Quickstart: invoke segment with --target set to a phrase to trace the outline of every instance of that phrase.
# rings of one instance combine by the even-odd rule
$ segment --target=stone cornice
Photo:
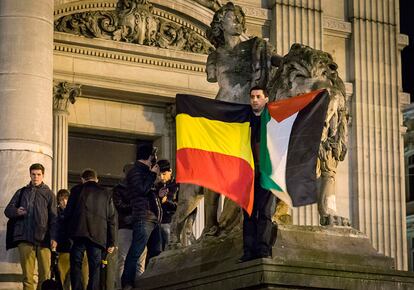
[[[399,50],[403,50],[405,47],[409,45],[409,39],[408,35],[402,34],[398,34],[398,48]]]
[[[242,6],[242,8],[246,16],[246,17],[251,18],[263,20],[270,20],[270,10],[266,9],[259,8],[250,6]]]
[[[318,11],[318,12],[322,12],[321,5],[320,1],[311,1],[307,0],[303,1],[280,0],[275,0],[271,5],[273,8],[275,5],[279,5],[291,7],[304,9]]]
[[[77,12],[95,11],[104,10],[109,11],[115,9],[118,1],[116,0],[108,0],[104,1],[98,0],[91,0],[87,1],[82,1],[72,2],[65,4],[59,5],[59,8],[54,10],[54,16],[55,20],[61,17]]]
[[[350,22],[347,22],[336,18],[324,16],[323,19],[323,26],[325,34],[333,36],[335,36],[343,38],[350,38],[350,36],[352,32],[352,26]]]
[[[405,92],[399,92],[399,97],[400,109],[402,110],[406,108],[410,103],[410,94]]]
[[[54,37],[54,51],[57,52],[74,54],[87,57],[94,57],[104,59],[108,59],[142,65],[161,67],[168,69],[181,70],[197,73],[205,73],[206,56],[204,55],[170,50],[126,43],[114,42],[106,40],[81,38],[74,35],[70,35],[63,33],[55,32]]]
[[[266,9],[259,8],[246,5],[241,6],[246,16],[246,20],[247,24],[251,24],[265,26],[269,26],[271,21],[271,11]]]

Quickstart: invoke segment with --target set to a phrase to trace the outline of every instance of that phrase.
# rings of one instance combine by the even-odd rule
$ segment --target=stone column
[[[278,54],[285,55],[289,50],[293,43],[300,43],[308,45],[316,49],[322,49],[323,45],[323,23],[322,19],[323,15],[321,4],[321,0],[303,0],[298,5],[298,1],[280,0],[276,0],[272,10],[272,19],[270,41],[275,47]],[[319,225],[319,218],[317,204],[292,209],[293,223],[299,225]]]
[[[296,42],[308,45],[316,49],[322,49],[323,31],[321,0],[303,0],[298,4],[299,1],[281,0],[277,0],[272,9],[272,19],[270,40],[275,46],[277,53],[284,56],[288,52],[291,45]]]
[[[0,206],[1,214],[15,191],[29,182],[29,166],[37,161],[45,166],[45,182],[50,185],[52,166],[52,92],[53,70],[53,0],[0,0],[0,139],[0,195],[1,199]],[[17,273],[21,271],[14,251],[6,251],[4,245],[0,247],[0,273]],[[6,219],[2,213],[0,219],[0,240],[5,242],[5,227]]]
[[[353,121],[353,125],[350,134],[353,141],[350,145],[350,149],[353,153],[351,157],[353,202],[352,222],[355,227],[367,234],[376,249],[380,252],[395,259],[397,269],[403,270],[407,269],[406,224],[404,169],[404,159],[403,145],[400,131],[402,126],[400,106],[401,104],[398,81],[398,75],[401,68],[398,62],[399,57],[398,44],[398,0],[383,1],[353,0],[351,1],[350,17],[353,27],[353,32],[351,40],[351,77],[354,81],[354,95],[351,113]]]
[[[75,103],[76,99],[80,94],[80,85],[74,84],[70,84],[67,82],[54,82],[53,93],[53,155],[54,157],[53,162],[52,185],[53,190],[56,194],[59,189],[67,189],[68,163],[68,106]]]
[[[172,168],[175,170],[175,166],[176,144],[176,119],[175,121],[176,111],[175,104],[171,104],[167,106],[166,111],[166,129],[168,133],[169,139],[169,144],[168,150],[167,148],[171,160],[170,160]]]

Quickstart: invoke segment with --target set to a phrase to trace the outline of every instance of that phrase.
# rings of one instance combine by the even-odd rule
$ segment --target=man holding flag
[[[243,230],[243,256],[237,261],[243,262],[258,258],[262,258],[271,257],[272,244],[273,236],[273,226],[272,219],[276,206],[276,197],[272,192],[262,187],[260,183],[260,169],[259,162],[260,150],[261,114],[269,100],[265,89],[258,87],[253,87],[250,91],[250,104],[252,109],[251,126],[251,144],[255,167],[254,190],[254,197],[253,210],[250,216],[244,209]]]
[[[177,107],[177,182],[190,183],[206,187],[231,199],[244,209],[243,235],[244,253],[238,262],[244,262],[258,258],[271,257],[272,246],[276,236],[271,219],[275,210],[276,196],[291,206],[301,206],[317,202],[317,186],[316,167],[322,132],[330,98],[327,90],[318,90],[268,103],[269,99],[263,87],[253,87],[250,91],[250,105],[236,104],[188,95],[177,95],[176,101]]]

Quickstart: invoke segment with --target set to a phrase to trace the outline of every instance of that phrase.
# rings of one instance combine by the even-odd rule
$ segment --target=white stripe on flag
[[[287,156],[290,137],[293,124],[298,114],[297,112],[279,123],[275,119],[271,118],[267,125],[267,143],[269,154],[270,159],[272,166],[272,170],[271,179],[286,193],[287,193],[286,178],[286,170]]]

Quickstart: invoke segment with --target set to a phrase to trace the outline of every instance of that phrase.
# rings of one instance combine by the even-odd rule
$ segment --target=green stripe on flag
[[[272,173],[272,165],[268,148],[267,143],[267,125],[271,118],[267,106],[262,113],[261,116],[260,140],[260,170],[261,176],[260,180],[261,186],[265,189],[271,190],[272,189],[277,191],[284,192],[274,181],[271,177]]]

